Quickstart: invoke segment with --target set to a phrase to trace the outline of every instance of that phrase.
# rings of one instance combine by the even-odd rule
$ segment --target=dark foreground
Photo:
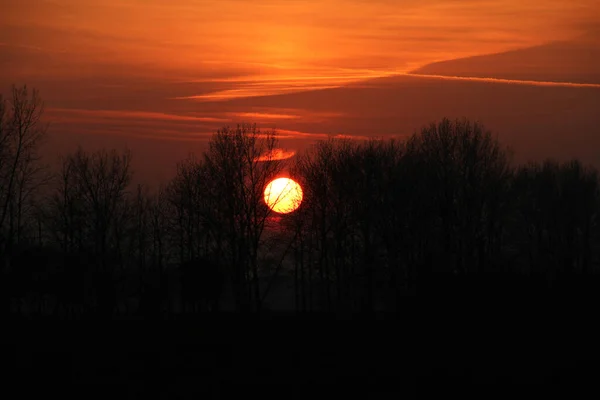
[[[7,381],[17,389],[21,398],[56,395],[85,399],[110,397],[183,399],[194,398],[275,397],[285,399],[304,399],[308,397],[385,399],[392,398],[427,398],[454,395],[485,399],[500,396],[536,398],[550,394],[581,399],[600,375],[598,348],[597,313],[591,304],[577,307],[573,304],[541,301],[537,303],[470,307],[447,303],[434,306],[415,306],[402,314],[373,317],[361,316],[342,320],[326,314],[304,316],[281,314],[259,318],[228,315],[159,322],[123,321],[106,323],[42,322],[12,321],[4,324],[6,356],[2,358]]]

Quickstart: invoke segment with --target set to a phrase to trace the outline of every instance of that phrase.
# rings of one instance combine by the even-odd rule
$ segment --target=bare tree
[[[302,254],[298,279],[303,282],[305,269],[307,274],[309,310],[313,298],[311,289],[315,281],[321,285],[327,304],[331,305],[331,287],[335,288],[336,306],[354,310],[373,311],[376,305],[398,296],[399,291],[414,290],[417,271],[426,276],[433,276],[441,272],[461,274],[485,272],[487,261],[499,251],[507,206],[510,173],[508,154],[481,125],[464,120],[453,121],[443,120],[408,138],[406,142],[372,140],[364,142],[331,140],[318,143],[299,159],[296,168],[307,193],[303,206],[308,212],[298,213],[308,221],[297,225],[302,227],[301,244],[311,244]],[[313,278],[313,270],[318,276],[317,282]]]
[[[118,234],[117,227],[123,225],[123,214],[127,209],[127,189],[131,177],[130,166],[130,154],[127,150],[122,156],[115,151],[108,152],[104,150],[89,154],[80,148],[76,152],[63,158],[62,167],[57,180],[57,187],[52,198],[53,210],[56,232],[60,232],[62,248],[67,252],[77,249],[79,251],[88,250],[99,256],[102,263],[109,261],[105,257],[118,246]]]
[[[26,86],[19,88],[13,86],[10,99],[6,100],[0,95],[0,235],[2,250],[7,250],[14,244],[23,239],[24,229],[27,224],[32,222],[28,219],[31,215],[35,191],[42,182],[43,178],[39,155],[37,151],[47,129],[41,120],[43,112],[43,104],[37,90],[29,91]]]
[[[212,211],[214,223],[221,228],[230,258],[227,263],[233,268],[230,270],[237,308],[245,310],[253,304],[255,309],[260,309],[261,292],[259,282],[259,271],[258,267],[259,251],[267,219],[273,212],[264,204],[263,193],[266,185],[282,171],[284,165],[282,160],[276,158],[275,153],[278,143],[276,131],[262,132],[254,125],[243,124],[233,128],[225,127],[217,132],[211,140],[209,149],[204,158],[205,177],[204,192],[209,200],[209,207]]]
[[[152,243],[151,250],[151,264],[162,270],[163,266],[166,261],[167,252],[166,245],[167,247],[168,215],[168,206],[167,193],[165,188],[161,186],[155,195],[151,198],[150,209],[149,208],[150,216],[151,238]]]
[[[502,147],[482,125],[465,120],[452,121],[445,119],[439,123],[423,129],[420,135],[414,135],[412,149],[421,161],[425,180],[429,186],[439,217],[442,249],[447,264],[452,264],[451,272],[463,274],[478,267],[482,269],[492,245],[496,248],[495,233],[499,228],[499,209],[506,200],[507,184],[511,174],[508,151]]]
[[[316,144],[313,148],[298,158],[295,168],[305,191],[304,212],[297,215],[307,219],[298,238],[305,249],[298,276],[301,283],[300,288],[306,287],[305,280],[308,284],[308,294],[300,294],[309,310],[315,307],[314,301],[319,298],[319,306],[328,309],[335,307],[352,309],[355,305],[348,302],[356,298],[358,281],[355,277],[359,276],[359,259],[357,243],[358,227],[357,213],[360,201],[355,187],[361,184],[362,165],[359,160],[362,154],[359,143],[348,140],[331,139]],[[316,294],[313,289],[318,281],[319,289]],[[365,193],[370,198],[374,193]]]
[[[519,168],[514,178],[515,220],[511,232],[518,249],[523,269],[539,277],[543,277],[550,288],[560,283],[565,284],[576,276],[583,274],[587,277],[592,272],[595,256],[594,239],[597,222],[599,191],[600,184],[597,171],[587,167],[576,161],[561,164],[550,159],[542,163],[531,163]]]
[[[99,310],[111,316],[116,307],[115,266],[122,265],[126,229],[131,223],[131,206],[127,197],[127,190],[131,177],[130,164],[131,156],[129,150],[119,154],[114,150],[110,151],[102,150],[89,154],[80,148],[63,159],[62,168],[57,181],[58,185],[52,199],[51,220],[59,242],[63,250],[66,266],[69,259],[70,270],[84,269],[94,276],[95,287]]]
[[[206,187],[202,161],[191,155],[177,165],[177,174],[167,187],[166,194],[170,205],[171,229],[172,245],[177,249],[179,264],[184,263],[194,258],[206,255],[209,251],[207,243],[207,223],[210,217],[205,210],[206,197],[203,191]]]
[[[396,251],[402,243],[396,240],[405,221],[406,209],[401,203],[409,196],[403,196],[396,201],[398,177],[402,171],[398,166],[403,147],[394,141],[371,140],[362,142],[347,140],[329,140],[318,143],[310,150],[298,158],[296,169],[307,195],[301,211],[295,216],[306,219],[296,225],[303,228],[298,240],[305,250],[300,255],[299,272],[296,276],[303,284],[305,272],[309,283],[308,308],[313,308],[311,287],[317,280],[319,288],[320,307],[346,312],[364,311],[373,312],[376,303],[382,300],[391,280],[396,283],[397,260],[401,251]],[[296,286],[302,288],[304,284]]]

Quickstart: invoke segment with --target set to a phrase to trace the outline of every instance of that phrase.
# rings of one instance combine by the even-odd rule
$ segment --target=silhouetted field
[[[377,398],[454,394],[503,395],[529,390],[532,396],[561,390],[564,395],[575,395],[594,380],[600,369],[597,363],[598,347],[593,319],[550,307],[523,304],[520,308],[457,309],[452,307],[416,307],[399,320],[363,318],[340,321],[327,314],[304,316],[281,314],[257,321],[255,317],[226,316],[165,323],[118,323],[75,325],[40,323],[7,326],[11,357],[5,358],[12,384],[23,383],[22,392],[79,394],[94,398],[116,393],[130,397],[156,395],[166,398],[220,397],[237,395],[284,396],[294,398],[325,395],[361,395]]]

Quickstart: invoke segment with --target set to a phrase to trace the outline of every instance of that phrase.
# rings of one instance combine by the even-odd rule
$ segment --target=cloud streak
[[[280,148],[276,148],[267,154],[265,154],[257,158],[256,157],[256,161],[261,162],[284,160],[292,158],[296,153],[295,151],[288,151]]]
[[[345,117],[347,115],[342,112],[334,112],[311,110],[299,108],[262,107],[251,107],[252,111],[244,111],[226,112],[222,114],[232,120],[246,120],[271,122],[282,121],[298,121],[315,123],[333,119]]]
[[[81,109],[49,108],[45,111],[51,116],[76,116],[111,119],[132,119],[151,120],[174,121],[199,122],[227,122],[229,119],[207,116],[195,116],[172,114],[158,112],[142,111],[120,110],[101,110]]]
[[[562,82],[548,81],[526,80],[504,79],[500,78],[482,77],[451,76],[443,75],[439,75],[419,74],[412,73],[403,75],[429,79],[452,80],[478,82],[508,84],[532,86],[555,87],[584,88],[589,88],[600,89],[600,84],[588,83]]]
[[[328,75],[312,75],[308,72],[309,76],[296,76],[261,78],[251,78],[253,77],[210,79],[204,81],[213,83],[218,82],[230,85],[235,85],[234,88],[219,90],[197,95],[175,97],[174,100],[193,100],[206,102],[209,101],[226,101],[240,98],[259,97],[335,88],[362,81],[369,79],[392,76],[398,74],[389,72],[365,71],[359,73],[349,74],[346,70],[334,69],[339,75],[332,74]]]

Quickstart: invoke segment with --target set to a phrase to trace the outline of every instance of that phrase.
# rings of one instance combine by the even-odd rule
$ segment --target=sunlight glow
[[[264,199],[267,206],[277,213],[286,214],[296,210],[301,204],[303,197],[303,192],[299,184],[293,180],[288,178],[279,178],[270,182],[266,187],[264,193]]]

